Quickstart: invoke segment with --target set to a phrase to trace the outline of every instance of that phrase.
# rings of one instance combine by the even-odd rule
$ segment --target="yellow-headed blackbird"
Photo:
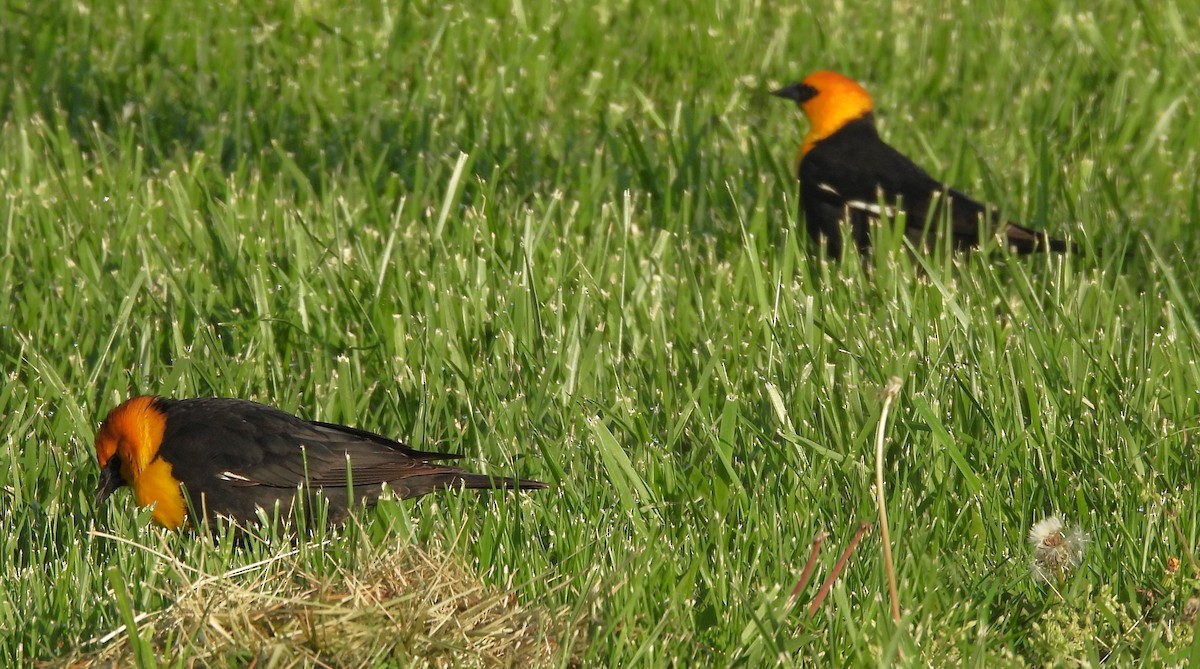
[[[935,230],[947,215],[956,248],[978,246],[980,229],[1001,231],[1009,246],[1022,253],[1047,250],[1060,252],[1068,250],[1067,243],[1003,219],[995,210],[938,181],[880,138],[874,123],[872,99],[865,89],[853,80],[832,71],[819,71],[796,83],[771,92],[775,95],[796,102],[810,121],[810,128],[799,149],[797,171],[801,186],[801,205],[811,240],[824,240],[829,254],[837,258],[842,247],[839,223],[848,221],[860,253],[869,250],[869,226],[883,215],[893,217],[902,208],[910,237],[918,240],[927,223]]]
[[[353,505],[375,503],[385,482],[398,498],[414,497],[449,487],[542,489],[549,486],[536,481],[471,474],[457,467],[430,463],[461,456],[415,450],[397,441],[356,428],[302,419],[277,409],[241,399],[207,398],[176,400],[142,395],[127,401],[108,413],[96,437],[95,447],[102,474],[96,492],[98,504],[122,486],[129,485],[139,506],[155,505],[152,516],[158,524],[174,529],[184,524],[190,509],[210,517],[227,517],[246,524],[256,521],[259,507],[270,513],[278,502],[282,513],[289,513],[301,486],[328,499],[328,520],[342,520]]]

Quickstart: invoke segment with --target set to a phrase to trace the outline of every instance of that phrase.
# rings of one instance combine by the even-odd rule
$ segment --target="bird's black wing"
[[[167,403],[167,428],[163,441],[162,453],[172,464],[176,476],[192,487],[213,476],[234,485],[261,485],[291,489],[305,482],[315,486],[346,486],[351,474],[354,485],[370,485],[409,477],[462,472],[458,468],[431,464],[427,460],[445,456],[413,450],[401,443],[376,434],[342,426],[309,422],[277,409],[247,401],[227,398],[202,398]]]
[[[416,450],[410,447],[402,442],[371,432],[347,426],[317,421],[307,421],[312,425],[319,427],[333,430],[374,442],[414,458],[425,460],[443,460],[462,459],[464,455],[458,454]]]

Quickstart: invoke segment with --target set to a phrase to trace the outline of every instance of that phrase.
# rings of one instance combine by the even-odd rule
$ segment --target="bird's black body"
[[[418,451],[388,437],[344,426],[305,420],[277,409],[241,399],[207,398],[177,400],[154,398],[148,407],[166,419],[156,456],[170,464],[170,475],[181,483],[189,505],[195,514],[230,517],[243,522],[253,522],[260,507],[270,513],[277,502],[287,515],[301,485],[327,498],[329,521],[341,520],[353,506],[377,502],[383,483],[398,497],[411,498],[449,487],[534,489],[548,487],[540,482],[473,474],[456,467],[431,462],[460,456]],[[119,454],[105,467],[120,478]]]
[[[1000,225],[1009,245],[1023,253],[1046,249],[1056,251],[1067,250],[1064,243],[1002,219],[996,211],[939,182],[878,136],[872,117],[868,115],[847,124],[839,131],[816,143],[800,161],[801,203],[811,239],[825,239],[830,256],[839,255],[841,246],[840,222],[848,220],[858,249],[865,252],[870,247],[869,232],[871,222],[881,218],[880,206],[904,210],[907,229],[917,237],[924,229],[937,230],[947,221],[955,246],[962,249],[978,246],[980,229],[986,232]]]

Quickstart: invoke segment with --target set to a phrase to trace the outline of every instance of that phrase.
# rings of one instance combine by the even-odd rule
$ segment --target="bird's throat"
[[[185,523],[187,507],[179,481],[172,474],[172,467],[165,459],[158,458],[142,469],[141,473],[133,479],[132,485],[138,506],[156,505],[152,514],[153,520],[160,525],[169,529],[177,529]]]

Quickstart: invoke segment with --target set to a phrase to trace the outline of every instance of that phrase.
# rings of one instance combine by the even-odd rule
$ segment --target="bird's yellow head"
[[[849,123],[865,116],[873,111],[873,102],[867,91],[855,81],[836,72],[825,70],[812,73],[802,81],[771,92],[776,96],[795,101],[810,121],[810,129],[804,138],[800,152],[801,158],[818,142],[836,132]]]
[[[95,440],[95,449],[101,472],[100,480],[96,492],[97,503],[102,502],[120,487],[128,485],[133,488],[136,501],[141,506],[157,504],[152,516],[156,522],[171,529],[183,525],[186,509],[179,482],[172,476],[170,463],[160,457],[159,453],[166,426],[166,415],[157,405],[157,398],[150,396],[140,396],[129,400],[112,410],[103,422]]]

